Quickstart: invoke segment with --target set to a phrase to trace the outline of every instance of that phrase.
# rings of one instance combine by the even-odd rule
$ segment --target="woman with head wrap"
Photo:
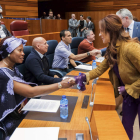
[[[68,83],[68,79],[66,79],[58,83],[50,85],[42,86],[37,86],[33,83],[25,82],[22,75],[14,65],[16,64],[14,63],[22,63],[24,59],[23,47],[27,41],[20,38],[19,38],[12,37],[1,40],[0,47],[1,60],[0,63],[0,133],[4,135],[0,139],[4,140],[8,140],[10,135],[12,134],[15,129],[19,124],[26,114],[22,113],[21,112],[21,107],[22,103],[26,100],[26,97],[32,97],[52,92],[62,87],[65,88],[71,87],[73,85]]]

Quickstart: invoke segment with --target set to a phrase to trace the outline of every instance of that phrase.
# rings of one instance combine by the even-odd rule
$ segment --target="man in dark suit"
[[[5,26],[6,25],[1,24],[1,19],[0,22],[0,38],[4,38],[10,36],[11,36],[10,32],[9,32]]]
[[[94,25],[92,21],[91,23],[91,17],[89,15],[86,20],[87,20],[87,29],[94,31]]]
[[[44,54],[46,53],[48,49],[48,45],[45,39],[41,37],[38,37],[33,40],[32,45],[33,47],[31,52],[28,56],[25,62],[26,69],[25,80],[29,82],[37,83],[39,85],[46,85],[60,82],[61,80],[62,82],[62,78],[59,78],[56,76],[54,72],[50,72],[49,69],[49,65],[48,60]],[[56,77],[58,78],[54,78],[55,77]]]
[[[131,12],[132,11],[127,10],[129,9],[122,8],[124,9],[120,9],[120,10],[116,12],[116,16],[117,15],[121,18],[124,29],[125,27],[126,32],[128,32],[131,38],[138,37],[138,38],[140,42],[140,22],[137,22],[133,20],[133,16]]]

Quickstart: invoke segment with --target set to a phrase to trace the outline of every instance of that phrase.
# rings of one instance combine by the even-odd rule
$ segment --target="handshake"
[[[83,73],[79,73],[79,75],[74,77],[75,78],[67,78],[62,81],[61,82],[63,88],[66,88],[74,86],[75,84],[79,85],[77,86],[79,90],[83,91],[87,88],[85,88],[86,79],[86,75]]]
[[[90,55],[94,56],[101,55],[101,50],[95,49],[89,52],[90,54]]]

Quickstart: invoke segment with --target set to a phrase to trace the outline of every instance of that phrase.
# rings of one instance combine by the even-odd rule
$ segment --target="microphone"
[[[89,128],[90,132],[91,140],[93,140],[92,135],[91,129],[88,117],[85,117],[86,122],[87,121]]]
[[[92,97],[94,84],[96,84],[98,79],[99,79],[98,76],[97,78],[93,80],[92,84],[92,88],[90,101],[90,106],[93,106],[94,104],[95,94],[94,92],[93,103],[92,101]]]

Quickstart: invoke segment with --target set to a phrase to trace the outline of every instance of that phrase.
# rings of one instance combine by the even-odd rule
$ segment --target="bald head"
[[[32,44],[33,48],[42,54],[45,54],[46,53],[48,49],[48,45],[46,41],[43,37],[37,37],[33,39]]]
[[[33,48],[35,49],[37,46],[38,45],[44,40],[46,40],[42,37],[37,37],[33,39],[32,44]]]

